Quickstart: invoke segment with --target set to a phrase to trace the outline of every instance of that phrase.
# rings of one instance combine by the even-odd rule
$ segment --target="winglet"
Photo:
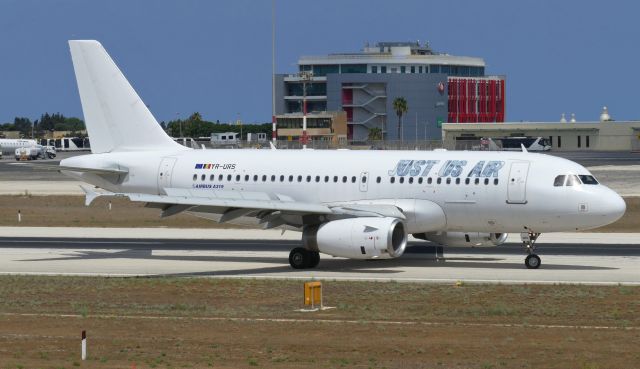
[[[524,144],[521,143],[522,152],[527,153],[528,153],[528,151],[525,147]]]

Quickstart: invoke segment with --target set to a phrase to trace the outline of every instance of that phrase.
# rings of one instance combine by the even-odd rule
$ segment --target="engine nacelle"
[[[429,233],[413,234],[414,237],[434,242],[444,246],[465,247],[492,247],[501,245],[506,241],[508,234],[506,233],[490,233],[468,232],[438,232],[434,233]]]
[[[361,218],[352,218],[332,221],[316,226],[309,226],[304,229],[303,236],[303,243],[307,249],[335,256],[357,259],[385,259],[399,257],[404,253],[408,238],[405,225],[400,219],[388,217],[365,217]]]

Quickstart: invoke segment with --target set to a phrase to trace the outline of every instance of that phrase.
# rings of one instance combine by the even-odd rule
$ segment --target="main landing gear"
[[[320,256],[319,252],[309,250],[301,247],[298,247],[293,249],[290,253],[289,258],[289,262],[291,266],[295,269],[307,269],[314,268],[318,265],[320,260]]]
[[[527,232],[521,233],[521,238],[523,245],[526,249],[528,254],[525,260],[525,266],[529,269],[535,269],[539,268],[541,264],[541,260],[539,256],[534,253],[535,249],[535,243],[540,234],[541,233]]]

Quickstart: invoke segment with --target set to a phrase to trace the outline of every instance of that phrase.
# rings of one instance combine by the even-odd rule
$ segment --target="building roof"
[[[337,53],[324,56],[301,56],[298,62],[299,65],[320,65],[343,64],[404,64],[427,65],[431,64],[450,65],[457,65],[481,67],[486,67],[483,58],[462,56],[455,56],[444,53],[435,52],[426,44],[420,45],[419,42],[381,42],[372,47],[367,45],[361,52],[347,53]]]

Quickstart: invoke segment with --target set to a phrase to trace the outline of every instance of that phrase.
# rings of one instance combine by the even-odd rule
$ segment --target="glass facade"
[[[302,129],[302,118],[277,118],[277,124],[278,128],[298,129]],[[321,118],[307,117],[307,128],[320,128],[331,129],[331,118]]]
[[[341,65],[341,73],[367,73],[367,68],[366,64],[345,64]]]
[[[322,82],[318,82],[316,83],[307,83],[306,90],[307,96],[326,96],[326,83]],[[288,82],[286,85],[286,96],[303,96],[303,83],[292,82]]]

